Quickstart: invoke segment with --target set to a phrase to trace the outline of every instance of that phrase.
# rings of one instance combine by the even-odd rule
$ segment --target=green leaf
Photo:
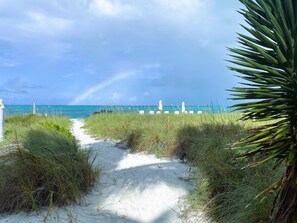
[[[257,161],[253,164],[260,164],[272,159],[293,161],[297,163],[297,153],[291,151],[297,151],[296,134],[297,136],[297,1],[293,0],[240,0],[246,8],[239,12],[244,16],[247,25],[241,25],[249,34],[238,33],[238,42],[241,47],[229,49],[231,60],[227,60],[233,65],[228,67],[232,71],[238,72],[236,76],[242,79],[240,86],[231,89],[231,100],[240,100],[232,108],[243,113],[241,120],[247,120],[256,118],[260,122],[268,121],[273,124],[262,126],[247,133],[247,137],[243,138],[232,148],[241,152],[240,157],[251,156],[257,156]]]

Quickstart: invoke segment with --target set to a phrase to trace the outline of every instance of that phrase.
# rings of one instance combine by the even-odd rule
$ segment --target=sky
[[[237,11],[242,7],[239,1],[234,0],[74,0],[0,0],[0,96],[6,104],[33,104],[31,103],[54,105],[155,105],[161,99],[164,105],[177,105],[184,101],[189,105],[229,105],[234,102],[227,99],[230,93],[226,90],[233,87],[238,81],[227,67],[228,52],[226,48],[236,46],[236,32],[241,32],[240,23],[243,23],[243,18]]]

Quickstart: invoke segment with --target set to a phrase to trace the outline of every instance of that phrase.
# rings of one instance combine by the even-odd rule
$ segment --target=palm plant
[[[253,129],[249,135],[238,143],[234,148],[241,151],[241,156],[246,157],[253,156],[255,161],[251,165],[258,165],[272,159],[276,159],[276,165],[284,162],[286,165],[286,171],[283,175],[282,179],[274,185],[274,188],[279,188],[278,198],[270,219],[271,222],[297,222],[297,72],[297,0],[239,0],[246,8],[239,11],[244,17],[248,25],[242,27],[249,33],[246,35],[242,34],[238,34],[238,39],[241,47],[230,49],[233,66],[229,68],[239,73],[239,76],[243,81],[239,87],[235,87],[231,90],[234,100],[248,100],[245,102],[241,101],[234,105],[235,109],[243,113],[242,120],[255,119],[269,124],[264,124],[259,128]]]

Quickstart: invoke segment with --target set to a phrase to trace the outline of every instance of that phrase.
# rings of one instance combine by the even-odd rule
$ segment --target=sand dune
[[[91,148],[96,159],[95,164],[100,166],[102,174],[94,188],[83,200],[81,204],[77,204],[60,208],[56,208],[49,210],[43,210],[38,213],[22,213],[11,215],[4,215],[0,216],[0,223],[25,222],[88,222],[93,223],[97,222],[108,223],[159,223],[206,222],[197,214],[185,217],[186,205],[185,199],[188,194],[194,187],[188,180],[189,174],[189,166],[176,160],[159,159],[151,155],[139,154],[132,154],[127,150],[117,148],[115,142],[98,140],[91,138],[82,128],[83,122],[79,120],[74,120],[72,131],[75,136],[80,142],[83,148]]]

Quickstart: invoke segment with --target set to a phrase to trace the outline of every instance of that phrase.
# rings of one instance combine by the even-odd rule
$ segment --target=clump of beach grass
[[[39,128],[31,129],[27,131],[21,143],[17,144],[16,148],[5,154],[0,157],[0,213],[11,213],[21,211],[37,211],[43,207],[60,206],[70,204],[74,202],[79,202],[83,194],[88,192],[92,188],[99,173],[97,169],[93,166],[93,162],[90,151],[85,149],[79,149],[79,146],[73,136],[70,136],[70,132],[65,135],[64,128],[61,133],[61,126],[56,131],[56,125],[47,125],[55,127]]]
[[[187,146],[187,151],[192,162],[198,169],[196,180],[197,188],[192,194],[189,200],[193,208],[202,209],[206,214],[217,222],[229,222],[227,223],[247,222],[254,223],[267,221],[273,205],[275,195],[270,195],[264,194],[256,199],[254,199],[272,184],[278,181],[278,178],[283,170],[281,165],[273,175],[272,170],[274,163],[268,163],[262,166],[252,168],[246,167],[251,160],[246,159],[238,160],[235,158],[237,154],[230,150],[230,144],[238,139],[244,132],[241,126],[232,124],[228,125],[213,125],[207,124],[199,128],[191,127],[180,130],[180,140],[186,134],[189,138]]]
[[[194,180],[196,184],[196,189],[189,198],[189,202],[193,209],[203,210],[206,215],[217,222],[246,222],[255,223],[267,221],[274,200],[274,196],[260,196],[257,200],[255,197],[279,179],[283,167],[279,167],[278,171],[272,173],[272,169],[273,163],[268,163],[260,167],[252,168],[243,168],[251,161],[246,159],[238,161],[235,158],[237,154],[229,149],[231,143],[236,141],[245,134],[247,130],[265,123],[236,121],[241,117],[241,114],[230,113],[228,114],[175,115],[174,114],[164,115],[110,114],[100,114],[89,117],[86,121],[86,128],[93,135],[100,138],[110,138],[123,140],[129,147],[133,151],[142,151],[166,157],[178,156],[182,153],[186,152],[188,161],[198,169],[197,174]]]
[[[69,131],[71,126],[71,121],[66,117],[51,117],[41,116],[30,114],[29,115],[25,115],[21,116],[22,115],[10,116],[5,118],[5,140],[2,142],[0,144],[1,145],[6,145],[19,143],[26,135],[26,133],[30,130],[36,128],[40,128],[41,123],[47,123],[50,125],[57,125],[61,128],[66,129],[64,130]],[[3,146],[1,147],[4,148]]]
[[[191,115],[179,115],[169,114],[153,115],[145,114],[147,115],[127,114],[99,114],[88,117],[85,127],[89,132],[89,133],[98,138],[108,138],[121,140],[127,143],[132,152],[146,152],[157,155],[159,157],[172,157],[179,153],[177,136],[179,129],[192,125],[199,126],[205,123],[228,123],[233,122],[239,118],[241,114],[213,114]]]

